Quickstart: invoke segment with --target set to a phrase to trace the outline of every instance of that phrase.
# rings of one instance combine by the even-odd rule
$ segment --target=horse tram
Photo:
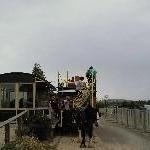
[[[56,126],[56,133],[60,133],[64,135],[69,134],[73,135],[74,134],[78,134],[79,128],[79,120],[80,120],[79,116],[81,111],[85,109],[85,107],[89,104],[94,108],[96,108],[96,71],[92,68],[94,67],[90,67],[88,71],[86,73],[86,78],[82,76],[77,76],[73,77],[70,79],[69,80],[67,75],[67,82],[59,82],[62,81],[59,76],[60,75],[58,72],[58,88],[57,95],[51,100],[51,104],[50,104],[55,113],[55,115],[58,119],[59,120]]]

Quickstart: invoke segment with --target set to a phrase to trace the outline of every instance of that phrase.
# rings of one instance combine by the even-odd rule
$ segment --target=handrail
[[[48,107],[39,107],[35,108],[17,108],[17,110],[45,110],[50,108]],[[0,108],[0,111],[5,110],[3,111],[8,110],[9,111],[10,110],[14,111],[12,110],[16,111],[16,108]]]
[[[3,121],[5,122],[0,123],[0,128],[6,125],[7,124],[8,124],[13,121],[20,117],[21,116],[28,112],[28,110],[26,110],[13,117],[8,119],[9,120]]]
[[[30,111],[34,111],[35,114],[35,111],[42,110],[43,110],[43,116],[44,114],[44,110],[50,110],[50,107],[42,107],[38,108],[31,108],[25,109],[27,108],[22,109],[24,111],[20,113],[13,117],[8,119],[9,120],[4,121],[1,123],[0,124],[0,128],[5,127],[5,144],[8,143],[9,143],[10,139],[10,123],[15,120],[17,120],[18,128],[18,135],[16,136],[20,137],[21,136],[22,122],[22,116]],[[21,110],[21,109],[17,109],[17,111],[20,110]]]
[[[22,109],[16,109],[19,110],[24,110],[24,111],[13,117],[8,119],[9,120],[3,121],[5,122],[0,123],[0,128],[11,122],[15,120],[26,113],[30,110],[36,110],[34,111],[39,110],[47,110],[50,108],[48,107],[41,107],[37,108],[29,108],[25,109],[21,108]],[[7,109],[2,109],[5,110],[9,110]],[[15,109],[10,109],[13,110],[17,110]]]

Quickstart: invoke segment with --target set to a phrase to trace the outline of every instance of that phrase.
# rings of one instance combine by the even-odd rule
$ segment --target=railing
[[[36,109],[31,108],[24,110],[26,109],[19,109],[17,110],[22,110],[22,112],[13,117],[8,119],[8,120],[5,121],[0,123],[0,127],[1,129],[4,128],[4,142],[5,144],[10,142],[10,135],[11,131],[10,133],[11,127],[9,126],[13,123],[17,124],[17,136],[19,137],[21,136],[21,132],[23,124],[22,121],[22,117],[27,114],[28,116],[30,112],[31,113],[35,115],[35,114],[40,112],[41,114],[42,112],[43,117],[46,113],[49,117],[50,120],[52,117],[52,111],[49,107],[45,107],[43,108],[34,108]],[[10,109],[13,110],[15,111],[15,109]],[[9,111],[9,109],[6,110]],[[2,109],[5,110],[7,109]],[[1,138],[0,140],[2,140]]]
[[[0,128],[5,127],[5,141],[4,139],[5,143],[9,143],[10,139],[10,123],[16,120],[17,120],[18,128],[18,133],[20,133],[22,132],[20,132],[22,127],[22,122],[21,124],[22,118],[21,117],[29,111],[27,110],[24,111],[13,117],[1,123],[0,124]],[[20,136],[19,134],[17,135]]]
[[[150,111],[146,110],[132,109],[123,108],[119,108],[115,107],[117,108],[112,108],[108,109],[109,111],[108,110],[107,115],[110,119],[111,118],[117,122],[130,128],[132,128],[144,131],[145,132],[150,132]]]

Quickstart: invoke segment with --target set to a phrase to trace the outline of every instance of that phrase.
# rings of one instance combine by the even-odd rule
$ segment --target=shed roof
[[[8,73],[0,74],[0,82],[3,83],[13,83],[18,82],[29,83],[34,82],[34,78],[32,74],[28,73],[18,72],[12,72]]]
[[[0,74],[0,83],[15,83],[17,82],[22,83],[30,83],[35,82],[35,79],[33,75],[29,73],[17,72],[12,72],[8,73]],[[49,83],[51,82],[46,81],[44,82],[40,83],[38,83],[39,87],[42,88],[44,87],[42,86],[46,87],[45,86],[52,90],[56,90],[56,88],[51,84]],[[43,85],[42,83],[43,83],[45,84]],[[37,82],[37,79],[36,80]]]

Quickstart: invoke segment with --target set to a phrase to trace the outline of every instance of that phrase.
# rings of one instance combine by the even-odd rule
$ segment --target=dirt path
[[[80,140],[79,137],[63,137],[65,136],[56,137],[52,145],[57,145],[57,150],[150,150],[150,133],[148,134],[149,136],[141,134],[141,133],[134,131],[130,129],[124,128],[120,126],[115,123],[110,122],[112,121],[107,121],[101,120],[98,128],[94,128],[94,137],[91,143],[86,142],[86,144],[88,148],[79,148],[80,144]],[[1,135],[4,134],[1,130]]]
[[[99,127],[94,129],[94,137],[92,143],[90,143],[90,147],[92,148],[79,148],[80,142],[79,138],[77,137],[60,137],[60,140],[57,147],[57,150],[150,150],[150,137],[145,136],[128,129],[121,127],[120,127],[116,124],[109,122],[101,121],[100,125]],[[86,141],[86,145],[88,146],[88,144]]]
[[[102,145],[100,146],[107,148],[105,149],[120,150],[150,150],[150,137],[137,133],[134,131],[121,127],[120,127],[115,123],[108,122],[102,121],[101,122],[99,128],[95,129],[95,133],[99,138],[101,142]]]

